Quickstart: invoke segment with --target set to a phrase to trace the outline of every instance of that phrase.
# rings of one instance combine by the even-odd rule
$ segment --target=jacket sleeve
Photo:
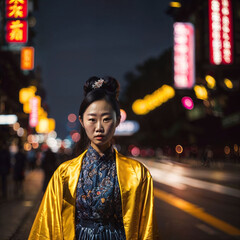
[[[63,190],[61,177],[59,173],[59,169],[57,169],[49,182],[48,186],[44,195],[30,233],[28,240],[38,240],[55,239],[59,239],[59,240],[63,239],[62,228],[62,221],[61,217],[62,201]]]
[[[147,175],[142,184],[142,191],[141,195],[142,195],[141,209],[141,213],[139,231],[139,239],[144,240],[156,240],[160,239],[159,237],[158,228],[155,216],[154,209],[154,202],[153,187],[153,183],[151,175],[150,175],[149,171],[147,171]]]

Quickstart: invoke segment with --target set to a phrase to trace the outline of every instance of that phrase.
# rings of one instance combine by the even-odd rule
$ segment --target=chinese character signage
[[[11,43],[20,43],[22,44],[27,43],[28,37],[28,26],[27,21],[28,9],[27,5],[28,1],[26,0],[6,0],[6,13],[5,15],[7,20],[6,23],[6,42]]]
[[[21,50],[21,69],[24,70],[33,70],[34,66],[34,48],[32,47],[23,47]]]
[[[21,18],[27,18],[28,12],[27,4],[27,0],[6,0],[6,18],[13,18],[17,19]]]
[[[183,89],[187,89],[192,88],[195,83],[195,58],[194,51],[195,53],[194,38],[194,26],[190,23],[189,23],[178,22],[174,23],[174,86],[177,88]]]
[[[233,48],[232,25],[232,17],[231,0],[209,0],[209,36],[210,58],[210,63],[216,65],[225,64],[229,64],[233,63]]]
[[[27,41],[27,21],[21,20],[9,20],[11,21],[7,21],[6,28],[6,41],[9,43],[26,43]]]

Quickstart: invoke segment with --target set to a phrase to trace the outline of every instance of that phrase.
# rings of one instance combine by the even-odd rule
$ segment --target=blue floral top
[[[76,201],[76,239],[126,239],[123,225],[122,216],[121,198],[119,186],[116,169],[115,152],[112,147],[106,150],[103,156],[100,156],[98,152],[91,146],[90,146],[83,160],[80,175],[77,186]]]

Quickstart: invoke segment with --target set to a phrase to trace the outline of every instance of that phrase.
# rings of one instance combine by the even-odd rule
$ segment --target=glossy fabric
[[[105,151],[103,156],[100,156],[98,152],[91,146],[90,146],[83,160],[81,171],[77,186],[76,201],[76,238],[79,239],[125,239],[124,227],[122,221],[121,202],[121,198],[117,175],[115,159],[115,153],[112,147],[111,147]]]
[[[76,189],[81,167],[83,157],[86,153],[86,151],[76,158],[61,164],[54,174],[49,183],[31,230],[29,237],[30,240],[57,239],[57,240],[66,239],[68,240],[75,239],[75,213]],[[150,173],[144,165],[133,159],[126,157],[116,152],[116,165],[122,203],[123,223],[127,240],[158,239],[157,228],[156,222],[154,216],[153,182]]]

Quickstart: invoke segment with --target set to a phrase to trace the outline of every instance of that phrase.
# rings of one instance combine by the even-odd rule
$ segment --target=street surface
[[[179,164],[175,162],[152,159],[139,159],[149,168],[154,180],[154,188],[156,212],[159,229],[163,240],[205,240],[240,239],[240,182],[239,165],[234,165],[230,167],[213,167],[207,168],[191,163]],[[27,172],[24,184],[24,198],[17,198],[11,193],[8,200],[0,201],[0,240],[26,240],[30,230],[40,202],[41,196],[41,189],[43,178],[43,174],[41,170],[37,169],[32,171]],[[10,185],[10,194],[11,192],[11,183]]]
[[[162,239],[173,240],[182,240],[191,239],[197,240],[240,239],[240,181],[239,166],[234,166],[228,170],[219,168],[207,168],[199,166],[189,167],[185,164],[174,164],[170,162],[159,162],[146,160],[142,159],[149,169],[154,179],[154,188],[156,212],[157,218]]]

